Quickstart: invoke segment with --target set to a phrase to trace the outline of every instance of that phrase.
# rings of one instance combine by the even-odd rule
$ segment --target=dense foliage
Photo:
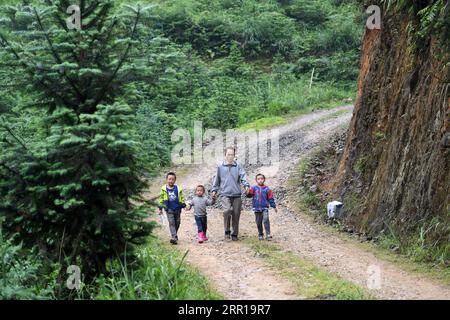
[[[15,252],[0,279],[10,278],[11,292],[1,293],[3,297],[61,297],[61,290],[50,289],[64,283],[66,265],[79,264],[91,296],[112,296],[117,288],[111,287],[118,261],[143,262],[142,253],[135,256],[135,246],[144,243],[153,226],[143,221],[149,209],[141,204],[139,196],[144,186],[142,176],[156,174],[161,167],[170,163],[171,133],[180,126],[190,127],[193,120],[202,120],[204,127],[224,129],[246,125],[250,122],[332,104],[353,96],[354,82],[358,73],[360,40],[363,27],[361,9],[353,1],[257,0],[195,0],[145,1],[142,6],[135,1],[89,0],[79,1],[83,14],[82,31],[67,30],[66,9],[74,1],[60,0],[6,0],[0,8],[0,191],[0,216],[4,236],[9,240],[1,250]],[[29,287],[31,279],[44,270],[51,275],[48,287],[21,292],[20,287]],[[92,293],[91,282],[101,284],[101,293]],[[151,296],[175,298],[177,293],[172,292]],[[16,279],[9,274],[20,269],[24,275]],[[41,257],[40,263],[26,256],[26,250],[32,255]],[[120,264],[119,270],[128,270],[128,266]],[[146,274],[149,283],[157,281]],[[128,285],[129,277],[120,278]],[[167,270],[180,270],[173,265]]]
[[[87,277],[104,272],[107,259],[119,255],[130,243],[140,243],[150,230],[150,225],[142,221],[146,214],[144,209],[131,203],[132,198],[138,196],[143,186],[140,177],[142,171],[137,157],[138,139],[132,127],[135,110],[120,98],[125,92],[128,84],[146,70],[140,59],[129,58],[136,52],[135,40],[143,9],[137,9],[119,16],[111,15],[112,1],[103,1],[96,6],[94,1],[85,17],[86,28],[78,33],[67,31],[63,17],[68,1],[50,6],[22,6],[8,8],[5,22],[8,32],[1,34],[3,72],[11,93],[7,95],[13,103],[1,116],[2,153],[0,157],[0,206],[5,234],[18,233],[20,240],[29,247],[36,245],[49,256],[56,260],[66,259],[68,263],[80,265]],[[20,94],[22,99],[18,101],[13,97]],[[25,117],[29,123],[22,122]]]

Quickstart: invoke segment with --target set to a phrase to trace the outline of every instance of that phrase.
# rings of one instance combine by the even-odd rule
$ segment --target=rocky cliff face
[[[335,193],[343,200],[345,207],[345,220],[361,230],[375,236],[388,230],[404,238],[412,238],[422,229],[429,243],[450,246],[450,217],[449,206],[450,184],[450,136],[449,123],[450,115],[448,51],[438,37],[432,36],[419,43],[420,49],[415,48],[411,41],[412,33],[407,29],[413,18],[404,11],[382,14],[382,25],[380,30],[366,30],[363,43],[357,99],[343,154],[340,160],[334,180]]]

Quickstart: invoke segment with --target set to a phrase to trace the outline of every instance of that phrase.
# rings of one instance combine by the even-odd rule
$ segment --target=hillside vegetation
[[[141,177],[157,174],[162,167],[170,164],[171,134],[176,127],[191,127],[193,119],[203,121],[204,127],[223,129],[242,126],[259,119],[274,117],[332,105],[353,96],[359,63],[360,42],[363,28],[362,9],[352,1],[320,0],[262,1],[240,0],[208,1],[204,0],[142,1],[81,1],[83,21],[82,31],[66,30],[66,9],[74,1],[6,0],[0,6],[0,194],[1,243],[0,298],[186,298],[215,297],[203,279],[192,281],[199,284],[198,288],[185,289],[190,277],[200,277],[167,253],[165,247],[148,237],[155,225],[143,220],[152,208],[139,197],[145,187]],[[70,265],[82,266],[84,290],[75,295],[65,288],[66,268]],[[145,286],[152,294],[125,295],[124,291]],[[160,283],[159,291],[152,292],[154,283]],[[151,255],[152,259],[143,261],[143,255]]]

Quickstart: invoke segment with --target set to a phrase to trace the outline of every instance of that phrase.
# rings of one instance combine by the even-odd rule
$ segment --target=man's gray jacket
[[[235,161],[231,165],[225,162],[218,166],[216,175],[214,179],[213,184],[211,191],[214,192],[219,192],[222,196],[235,197],[241,196],[241,191],[240,182],[246,187],[250,187],[246,173],[243,167]]]

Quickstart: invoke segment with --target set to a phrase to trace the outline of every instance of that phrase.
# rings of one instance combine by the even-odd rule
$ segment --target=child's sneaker
[[[208,241],[208,239],[206,235],[206,232],[202,232],[202,236],[204,241]]]
[[[271,241],[272,240],[272,236],[269,234],[270,235],[266,235],[266,239],[267,241]]]
[[[264,238],[264,236],[263,235],[259,235],[258,238],[259,240],[263,240]]]
[[[225,235],[225,240],[230,240],[231,238],[231,231],[229,231],[227,232],[226,230]]]
[[[199,232],[198,235],[198,243],[203,243],[204,239],[203,236],[203,232]]]

